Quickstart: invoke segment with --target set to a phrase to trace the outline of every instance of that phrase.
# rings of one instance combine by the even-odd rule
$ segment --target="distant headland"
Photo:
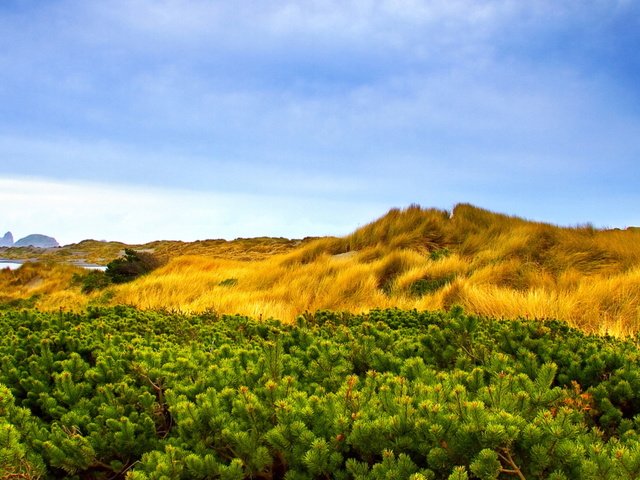
[[[0,237],[0,247],[27,247],[48,248],[57,247],[60,245],[55,238],[40,234],[31,234],[14,242],[13,234],[9,231],[4,234],[4,236]]]

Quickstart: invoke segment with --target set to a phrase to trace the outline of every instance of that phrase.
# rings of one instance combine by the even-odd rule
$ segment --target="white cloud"
[[[138,235],[148,229],[155,237],[173,235],[157,226],[169,224],[156,217],[151,203],[157,202],[170,213],[172,204],[183,205],[193,218],[189,225],[230,225],[229,236],[265,234],[269,226],[285,224],[304,235],[350,221],[313,214],[306,230],[304,208],[326,213],[333,205],[342,214],[348,205],[385,205],[374,213],[412,202],[448,207],[457,201],[515,208],[513,193],[542,210],[544,200],[551,211],[559,204],[552,198],[563,186],[579,193],[599,182],[610,196],[615,191],[634,192],[638,173],[637,159],[640,126],[634,100],[603,57],[590,60],[591,42],[610,47],[611,37],[596,34],[609,15],[623,15],[633,2],[591,1],[588,6],[563,0],[279,0],[213,2],[204,0],[108,0],[102,1],[25,2],[26,8],[14,15],[0,14],[0,175],[29,175],[62,179],[75,198],[95,198],[83,190],[86,181],[143,184],[131,198],[126,187],[107,188],[102,198],[130,198],[117,211],[139,208],[145,229],[133,233],[134,219],[111,215],[95,200],[91,207],[123,231]],[[220,213],[262,211],[251,202],[272,206],[260,224],[245,212],[240,225]],[[569,214],[580,211],[580,193],[561,206]],[[180,188],[207,192],[202,211],[193,193],[176,194]],[[163,186],[175,197],[168,205],[155,187]],[[194,238],[217,235],[191,226]],[[56,200],[70,213],[73,201],[59,197]],[[92,228],[91,214],[77,211]],[[21,209],[25,217],[36,207]]]
[[[35,138],[15,135],[0,135],[0,174],[10,175],[12,168],[21,167],[23,172],[38,172],[38,176],[79,181],[95,181],[145,187],[165,186],[169,189],[181,189],[197,191],[214,191],[232,195],[242,192],[301,197],[324,197],[347,198],[367,191],[366,179],[353,176],[339,168],[332,171],[325,171],[321,168],[315,169],[310,165],[300,168],[274,157],[268,152],[263,152],[259,158],[251,157],[251,150],[239,158],[226,158],[220,154],[201,155],[185,152],[143,148],[107,141],[80,140],[62,137]]]
[[[198,239],[267,236],[281,236],[299,238],[310,235],[345,235],[362,222],[384,213],[385,207],[372,203],[317,200],[274,195],[211,193],[92,183],[68,182],[19,177],[0,177],[0,229],[11,230],[16,238],[32,233],[41,233],[53,236],[62,244],[73,243],[87,238],[115,240],[138,243],[161,239],[176,239],[190,241]]]
[[[73,26],[70,33],[90,43],[127,44],[132,51],[181,48],[205,43],[209,48],[248,48],[266,52],[283,48],[290,50],[298,46],[290,40],[306,42],[312,38],[316,48],[339,44],[349,47],[358,46],[373,49],[407,49],[417,42],[440,49],[488,40],[501,27],[515,19],[525,17],[544,18],[548,21],[562,9],[553,6],[554,2],[542,1],[531,4],[517,1],[431,0],[301,0],[234,2],[213,2],[201,0],[119,0],[97,3],[69,0],[60,5],[60,12],[74,12],[84,20],[83,24]]]

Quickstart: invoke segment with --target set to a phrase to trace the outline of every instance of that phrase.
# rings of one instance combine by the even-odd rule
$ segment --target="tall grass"
[[[69,290],[74,274],[83,273],[82,268],[69,265],[50,263],[25,263],[19,269],[13,270],[6,268],[0,270],[0,304],[32,306],[39,305],[48,306],[52,308],[67,307],[78,307],[84,305],[86,301],[79,291]],[[57,296],[59,301],[47,303],[52,295]],[[65,292],[63,296],[59,294]]]
[[[220,254],[174,256],[164,267],[129,284],[111,288],[109,296],[99,292],[86,297],[85,302],[124,303],[146,308],[166,308],[194,312],[212,309],[225,313],[237,313],[260,317],[273,317],[291,321],[302,312],[323,309],[345,310],[356,312],[388,307],[427,309],[445,309],[457,304],[474,313],[495,317],[557,318],[590,332],[624,335],[640,331],[640,232],[636,230],[598,230],[588,226],[564,228],[494,213],[465,204],[456,206],[452,212],[413,206],[403,210],[395,209],[383,217],[342,238],[309,239],[297,245],[276,240],[273,249],[265,239],[256,242],[244,241],[244,249],[258,248],[263,253],[250,260],[238,250],[230,249],[228,257]],[[47,295],[41,306],[53,309],[55,301],[76,307],[79,296],[68,292]]]

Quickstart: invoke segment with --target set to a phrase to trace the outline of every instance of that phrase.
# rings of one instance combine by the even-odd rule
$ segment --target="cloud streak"
[[[473,201],[489,208],[536,217],[536,209],[546,213],[543,219],[561,222],[585,211],[583,192],[591,192],[598,206],[589,220],[605,225],[614,206],[626,223],[637,221],[632,204],[619,204],[619,198],[637,199],[640,123],[639,64],[634,53],[640,46],[639,6],[634,2],[596,0],[585,5],[567,1],[390,0],[238,2],[231,4],[194,0],[113,0],[102,2],[63,0],[56,2],[6,2],[0,8],[0,175],[48,178],[60,182],[85,182],[230,195],[257,195],[393,206],[416,202],[445,208],[458,201]],[[554,212],[560,192],[567,192],[561,211]]]

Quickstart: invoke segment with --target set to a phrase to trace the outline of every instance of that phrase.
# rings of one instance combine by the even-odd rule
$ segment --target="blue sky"
[[[293,237],[346,233],[394,208],[415,203],[447,209],[463,201],[496,211],[566,225],[588,222],[605,227],[624,227],[640,223],[640,2],[617,0],[566,1],[398,0],[287,1],[111,0],[3,0],[0,4],[0,230],[12,230],[16,237],[35,232],[48,233],[66,244],[90,237],[138,242],[164,238],[187,240],[267,235]]]

